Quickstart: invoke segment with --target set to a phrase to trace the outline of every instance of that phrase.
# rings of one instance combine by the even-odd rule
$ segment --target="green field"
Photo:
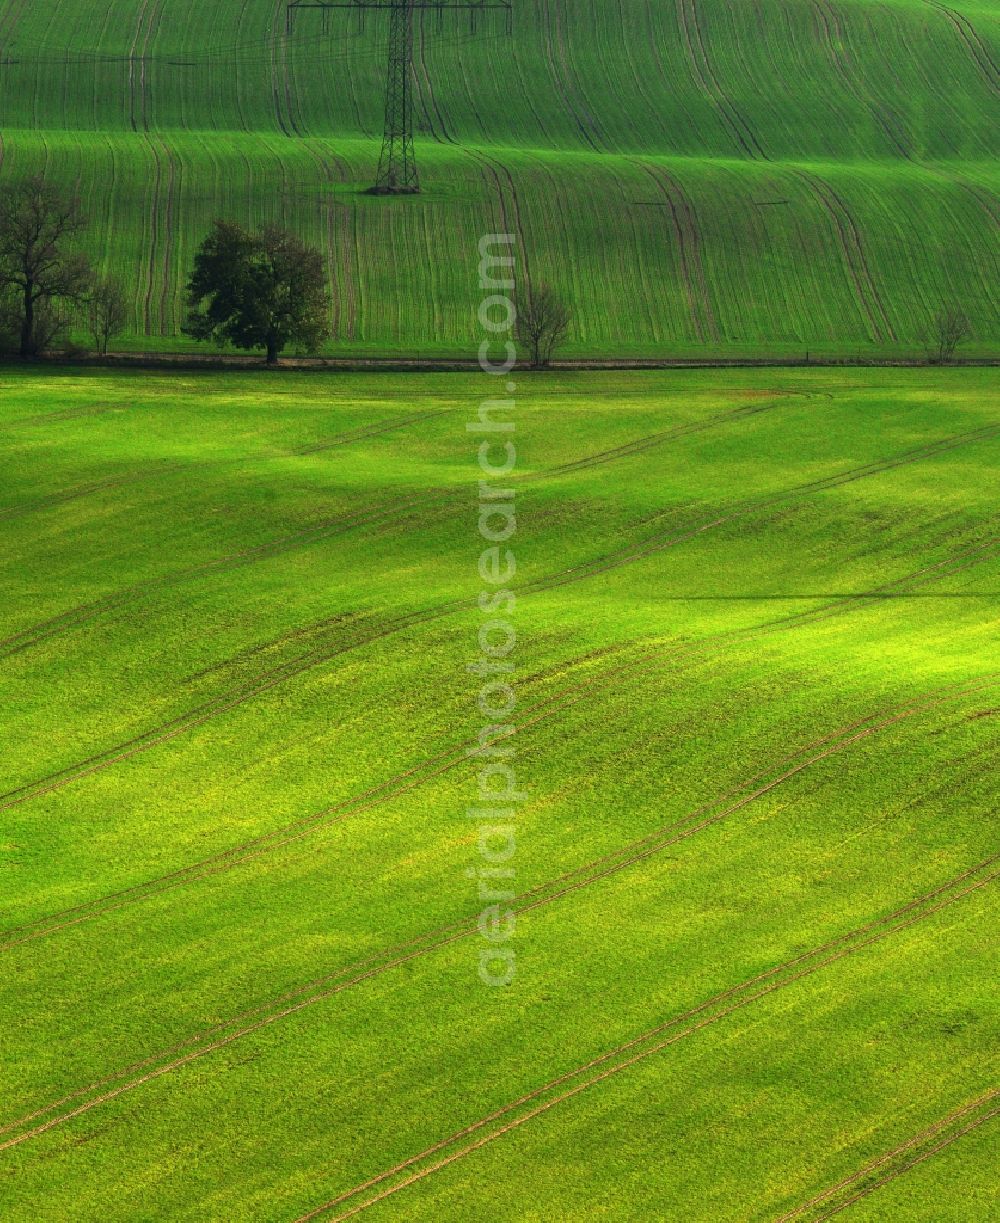
[[[129,281],[133,317],[121,347],[170,349],[179,343],[183,288],[195,246],[217,214],[245,221],[283,220],[328,252],[334,305],[331,351],[467,354],[474,337],[475,250],[482,233],[501,231],[517,234],[522,284],[550,280],[573,302],[572,352],[607,356],[718,353],[915,353],[929,317],[945,303],[962,304],[974,328],[969,353],[996,354],[1000,345],[996,249],[1000,11],[994,0],[759,0],[517,0],[513,35],[499,18],[483,18],[474,35],[464,14],[422,15],[417,32],[418,143],[425,193],[417,199],[369,199],[379,145],[386,19],[374,13],[361,31],[354,13],[334,12],[325,35],[319,13],[302,13],[287,38],[283,3],[265,0],[215,6],[199,0],[0,0],[0,182],[41,169],[81,192],[91,216],[91,253]]]
[[[476,804],[480,631],[477,437],[466,430],[489,386],[473,375],[182,375],[0,370],[0,528],[3,532],[0,695],[6,717],[0,804],[2,895],[0,1214],[5,1223],[192,1220],[202,1223],[286,1223],[308,1217],[416,1220],[818,1220],[848,1204],[852,1220],[961,1223],[993,1217],[998,1159],[997,873],[998,557],[996,482],[1000,442],[988,370],[663,372],[518,376],[516,502],[516,772],[516,978],[504,989],[481,982]]]

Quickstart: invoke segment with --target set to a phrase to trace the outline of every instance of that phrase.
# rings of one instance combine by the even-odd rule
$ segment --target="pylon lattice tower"
[[[419,193],[420,188],[414,147],[413,92],[414,15],[417,10],[435,10],[440,20],[445,10],[460,10],[469,12],[471,31],[475,32],[477,15],[484,10],[500,9],[506,11],[508,32],[511,28],[513,0],[292,0],[286,7],[286,33],[292,33],[294,14],[303,9],[321,9],[325,23],[329,9],[353,9],[363,16],[367,10],[390,10],[388,65],[382,150],[373,193],[387,195]]]

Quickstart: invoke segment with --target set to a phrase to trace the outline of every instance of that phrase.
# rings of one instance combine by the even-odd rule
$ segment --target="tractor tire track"
[[[987,44],[966,16],[935,0],[925,0],[929,5],[943,15],[955,31],[992,92],[1000,92],[1000,71]]]
[[[160,331],[167,327],[172,285],[173,248],[177,232],[175,213],[177,193],[177,173],[173,154],[163,138],[157,135],[144,137],[157,164],[156,175],[158,187],[161,180],[159,153],[154,145],[158,145],[166,166],[166,187],[161,266],[158,273],[151,255],[150,272],[150,296],[147,300],[150,304],[154,280],[158,274],[162,281],[160,296]],[[163,18],[164,0],[159,0],[151,16],[144,43],[140,72],[140,88],[142,100],[142,132],[149,133],[151,129],[152,95],[147,73],[147,64],[150,60],[149,49],[159,31]],[[154,218],[159,216],[159,192],[158,188],[154,197]]]
[[[912,153],[905,140],[896,115],[861,90],[856,72],[850,71],[847,64],[846,41],[837,12],[830,0],[812,0],[812,6],[817,18],[817,25],[821,43],[834,70],[848,92],[862,108],[868,110],[897,154],[907,160],[913,160]]]
[[[90,622],[102,614],[150,593],[212,570],[222,570],[261,557],[278,554],[297,541],[309,544],[330,526],[354,519],[357,515],[348,515],[346,519],[339,517],[295,533],[145,582],[88,604],[80,605],[0,640],[0,661]],[[732,421],[782,406],[789,396],[780,396],[774,400],[742,407],[714,416],[703,422],[694,422],[644,437],[617,447],[562,464],[537,474],[514,477],[518,482],[527,484],[600,465],[639,453],[670,440],[726,424]],[[362,427],[289,452],[293,456],[303,457],[391,432],[458,410],[449,408],[429,413],[416,414],[385,423]],[[392,505],[376,512],[371,521],[380,522],[385,512],[404,510],[420,503],[414,500]],[[436,500],[452,493],[458,498],[464,491],[455,487],[426,495],[428,500]],[[355,525],[368,525],[369,519],[360,519]]]
[[[504,224],[504,234],[515,234],[518,244],[518,259],[515,273],[518,291],[531,293],[531,279],[529,251],[517,190],[513,176],[508,167],[497,157],[480,150],[470,150],[473,156],[488,168],[495,181],[498,199]],[[508,219],[508,211],[500,178],[501,174],[506,182],[510,197],[510,205],[513,216],[513,226]]]
[[[959,1130],[944,1139],[901,1167],[894,1170],[879,1180],[829,1211],[818,1217],[815,1223],[819,1223],[840,1213],[845,1209],[916,1166],[924,1162],[971,1131],[1000,1115],[1000,1106],[975,1119]]]
[[[1000,1095],[1000,1088],[992,1088],[914,1135],[890,1151],[877,1158],[793,1210],[781,1215],[773,1223],[789,1223],[819,1205],[826,1203],[840,1191],[865,1178],[899,1156],[937,1137],[973,1112],[980,1111]],[[914,1160],[862,1192],[869,1193],[918,1162]],[[819,1217],[825,1220],[855,1201],[864,1194],[858,1194]],[[982,1124],[1000,1110],[994,1109],[974,1121],[974,1125]],[[973,1127],[968,1127],[947,1138],[947,1142],[953,1141]],[[932,1148],[932,1152],[941,1149],[940,1145]]]
[[[295,1223],[307,1223],[396,1178],[403,1177],[362,1202],[353,1204],[335,1216],[335,1223],[354,1216],[398,1192],[469,1155],[547,1111],[669,1047],[717,1023],[754,1002],[782,991],[828,966],[864,950],[927,919],[998,879],[998,872],[959,886],[974,876],[967,871],[889,915],[874,920],[743,981],[548,1082],[300,1216]],[[519,1115],[431,1164],[425,1162],[512,1114]],[[668,1036],[663,1035],[691,1018],[697,1021]]]
[[[194,1034],[0,1127],[0,1136],[25,1127],[72,1103],[73,1109],[0,1143],[0,1150],[20,1144],[77,1115],[262,1028],[382,974],[478,933],[478,918],[469,918],[442,926],[315,979]],[[811,767],[859,741],[908,718],[981,691],[987,684],[982,682],[959,691],[944,689],[858,720],[800,748],[708,804],[650,834],[520,894],[510,904],[519,917],[609,877],[727,818]],[[803,760],[700,823],[691,823],[779,768],[825,744],[825,749]],[[961,881],[1000,859],[998,855],[958,876]],[[74,1103],[97,1090],[99,1096],[80,1106]],[[187,1048],[190,1052],[178,1059],[159,1065]]]
[[[266,671],[247,685],[226,692],[135,737],[57,771],[0,794],[0,811],[28,802],[143,753],[199,727],[283,683],[352,650],[363,647],[411,626],[443,617],[470,605],[465,600],[455,600],[399,616],[375,633],[346,640],[330,650],[315,650]],[[606,554],[524,585],[521,594],[547,591],[632,564],[729,523],[805,495],[810,495],[917,462],[1000,432],[999,424],[933,443],[901,455],[790,488],[768,499],[752,501],[668,539],[654,537],[639,548]],[[419,506],[451,495],[449,489],[411,503]],[[344,525],[340,518],[320,529],[332,533]],[[354,529],[360,522],[349,522],[347,529]],[[394,520],[401,507],[392,507]],[[385,509],[375,516],[384,520]],[[237,563],[247,563],[242,556]]]
[[[155,334],[152,305],[155,284],[163,267],[167,278],[169,273],[171,235],[169,228],[171,219],[168,215],[161,257],[160,199],[164,174],[158,145],[159,139],[150,137],[150,117],[151,101],[147,71],[150,43],[160,25],[165,0],[143,0],[129,64],[130,96],[130,115],[132,130],[140,136],[152,159],[153,171],[148,218],[150,237],[143,301],[143,322],[145,335]],[[138,81],[138,111],[137,115],[134,52],[141,36]],[[172,209],[172,184],[168,188],[167,209]],[[168,153],[168,168],[171,179],[173,173]]]
[[[408,499],[334,516],[292,533],[145,581],[87,604],[80,605],[0,641],[0,659],[9,658],[80,627],[109,612],[118,610],[146,596],[208,573],[225,572],[345,533],[364,526],[380,526],[408,510],[441,500],[451,489],[421,494]]]
[[[698,340],[703,342],[707,339],[719,341],[718,323],[710,301],[697,221],[689,199],[678,181],[664,167],[629,158],[629,160],[649,177],[665,201],[670,211],[677,246],[681,277],[689,307],[689,313]]]
[[[555,41],[561,38],[561,28],[557,29],[558,18],[555,14],[555,0],[542,0],[542,10],[539,15],[544,34],[545,53],[549,68],[549,74],[556,94],[562,102],[565,110],[575,125],[583,141],[596,153],[604,151],[591,134],[590,126],[586,123],[574,104],[567,76],[568,70],[563,53],[556,52]]]
[[[348,638],[330,649],[313,650],[265,671],[250,682],[224,692],[201,705],[90,757],[0,795],[0,811],[26,803],[143,753],[199,727],[294,678],[345,654],[419,624],[424,624],[470,606],[466,600],[455,600],[401,615],[374,632]],[[637,562],[718,527],[802,495],[809,495],[919,461],[1000,431],[997,425],[934,443],[915,451],[792,488],[767,500],[750,503],[668,539],[652,539],[639,549],[610,553],[523,586],[521,595],[550,590]]]
[[[407,501],[394,503],[376,510],[370,519],[371,510],[360,511],[326,520],[297,532],[193,566],[143,582],[87,604],[79,605],[0,640],[0,660],[10,657],[60,634],[82,626],[107,611],[121,606],[156,590],[164,588],[211,570],[222,570],[260,558],[279,554],[297,542],[308,544],[325,537],[327,529],[346,523],[359,526],[380,521],[386,512],[405,510],[426,500],[435,500],[452,490],[441,490]],[[410,416],[381,424],[361,427],[288,452],[278,457],[304,457],[385,434],[457,410],[452,408]],[[181,465],[164,470],[183,470]]]
[[[791,172],[805,183],[822,205],[837,231],[843,256],[855,288],[856,299],[870,322],[870,339],[885,343],[887,338],[897,343],[898,337],[891,323],[883,301],[874,281],[857,224],[844,201],[829,183],[813,173],[794,168]]]
[[[282,100],[282,91],[281,70],[279,63],[278,41],[281,36],[278,29],[282,28],[280,17],[284,4],[275,7],[271,22],[271,31],[268,40],[268,53],[272,104],[275,120],[282,135],[290,137],[292,133],[286,121]]]
[[[434,929],[317,978],[206,1028],[140,1061],[131,1064],[34,1112],[0,1126],[0,1135],[29,1124],[50,1112],[192,1045],[202,1043],[236,1025],[261,1016],[278,1007],[338,981],[352,973],[362,974],[338,987],[338,991],[365,980],[414,957],[397,958],[410,949],[420,947],[419,955],[429,954],[456,940],[447,936],[466,937],[477,928],[473,919],[463,919]],[[685,824],[752,786],[784,766],[811,751],[849,735],[879,718],[890,717],[872,732],[932,707],[978,693],[987,685],[983,683],[957,691],[960,685],[939,690],[936,694],[868,715],[800,747],[688,815],[648,835],[582,866],[575,868],[518,895],[511,902],[525,912],[523,901],[531,900],[533,908],[549,901],[537,901],[538,897],[599,867],[618,860],[630,851],[643,848],[662,838],[667,831]],[[550,901],[563,894],[561,889]],[[430,939],[437,940],[430,946],[426,945]],[[375,967],[374,972],[363,971]]]
[[[428,10],[420,9],[419,14],[419,25],[414,38],[415,53],[414,68],[419,71],[422,82],[420,93],[422,107],[432,138],[440,143],[457,144],[450,133],[437,99],[426,60],[425,18]]]
[[[160,893],[226,871],[250,859],[301,839],[315,830],[343,820],[411,790],[466,761],[476,742],[447,749],[355,796],[343,800],[282,827],[155,878],[41,917],[0,933],[0,952],[145,900]],[[996,540],[960,551],[953,557],[922,568],[860,595],[840,598],[822,606],[745,629],[728,630],[688,643],[655,646],[625,664],[614,664],[607,673],[589,679],[525,709],[520,729],[527,729],[590,696],[593,691],[623,679],[655,662],[696,655],[702,650],[719,651],[773,634],[794,630],[890,595],[904,585],[919,586],[973,567],[992,557],[1000,541]]]
[[[679,27],[695,82],[708,100],[712,102],[723,123],[744,155],[750,159],[769,160],[750,125],[742,116],[724,89],[715,72],[708,54],[699,18],[697,0],[675,0]]]
[[[575,68],[566,37],[566,21],[563,9],[566,0],[545,0],[546,20],[551,21],[555,36],[555,47],[561,69],[561,89],[585,139],[596,152],[610,152],[614,150],[597,113],[592,110]]]
[[[281,79],[287,117],[292,136],[300,137],[304,136],[304,125],[300,122],[302,114],[296,115],[296,95],[292,85],[288,54],[290,39],[282,34],[280,18],[284,5],[280,5],[274,20],[275,44],[280,65]]]
[[[152,473],[143,471],[92,482],[56,492],[32,501],[13,506],[0,511],[0,520],[8,520],[70,503],[109,489],[126,487],[131,484],[145,485],[149,483]],[[174,473],[183,469],[183,464],[170,464],[164,466],[155,476]]]
[[[163,0],[142,0],[131,44],[127,55],[128,116],[131,129],[136,135],[148,131],[145,112],[145,59],[148,35],[147,14],[150,22],[155,18],[155,8]],[[153,176],[146,219],[149,226],[148,255],[143,296],[142,319],[145,334],[152,335],[151,308],[152,288],[158,262],[158,239],[157,208],[160,186],[160,164],[155,148],[147,138],[143,138],[153,160]],[[137,50],[141,64],[141,72],[138,83],[138,97],[136,68]],[[150,14],[150,3],[154,6]]]
[[[665,539],[656,535],[637,548],[625,548],[600,556],[521,587],[522,592],[548,590],[634,563],[719,527],[801,497],[824,491],[928,459],[966,445],[995,436],[1000,432],[1000,425],[993,425],[941,440],[891,458],[870,463],[857,468],[792,487],[772,496],[739,504],[729,512]]]
[[[29,0],[11,0],[4,11],[0,12],[0,46],[5,54],[9,49],[9,44],[15,41],[18,33],[18,26]]]

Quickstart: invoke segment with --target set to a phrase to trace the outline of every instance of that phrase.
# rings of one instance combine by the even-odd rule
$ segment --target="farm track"
[[[419,30],[415,32],[414,44],[415,48],[415,61],[414,66],[420,76],[420,98],[431,137],[437,141],[453,145],[457,143],[451,135],[434,90],[432,78],[427,66],[426,55],[425,19],[428,10],[419,10]]]
[[[1000,93],[1000,69],[993,58],[989,48],[968,17],[935,0],[927,0],[928,4],[942,14],[954,29],[985,81],[994,93]]]
[[[901,1167],[889,1172],[874,1184],[860,1191],[851,1198],[817,1217],[815,1223],[831,1218],[845,1209],[933,1156],[967,1134],[1000,1115],[1000,1106],[972,1120],[956,1132],[952,1133]]]
[[[159,148],[163,147],[161,140],[150,136],[149,110],[151,103],[148,86],[147,73],[150,40],[155,34],[161,20],[164,0],[143,0],[129,61],[129,91],[130,121],[132,130],[139,135],[148,151],[154,167],[148,205],[149,249],[143,300],[144,331],[147,336],[155,334],[153,311],[154,288],[161,264],[167,265],[169,254],[165,249],[162,260],[160,255],[161,227],[159,220],[163,170]],[[135,48],[138,48],[138,87],[136,83]],[[165,243],[171,241],[168,233]]]
[[[1000,424],[986,427],[921,447],[890,459],[866,464],[861,467],[790,488],[770,497],[749,501],[724,515],[710,520],[668,538],[654,537],[640,547],[630,550],[626,548],[596,558],[524,586],[525,591],[548,590],[639,561],[708,531],[801,497],[881,474],[949,451],[958,447],[995,436],[1000,432]]]
[[[866,96],[862,90],[856,73],[848,70],[846,47],[847,42],[836,10],[831,0],[812,0],[821,40],[830,62],[846,91],[852,95],[859,105],[868,109],[897,155],[906,160],[912,160],[912,155],[900,130],[897,118],[873,97]]]
[[[379,508],[371,519],[354,515],[340,516],[294,533],[147,581],[47,619],[0,640],[0,660],[13,656],[90,622],[105,612],[116,609],[147,594],[209,571],[218,572],[265,557],[279,554],[299,543],[308,544],[327,537],[326,532],[347,520],[352,528],[382,522],[386,514],[399,512],[450,496],[463,499],[466,490],[457,487],[423,494],[410,500]],[[642,452],[662,443],[784,405],[790,396],[779,396],[775,400],[753,404],[716,415],[705,421],[675,427],[620,446],[559,465],[545,472],[513,478],[516,483],[532,483],[596,466]],[[449,408],[410,416],[346,432],[275,457],[302,457],[395,431],[458,410]]]
[[[1000,1088],[993,1087],[912,1136],[901,1144],[877,1158],[793,1210],[782,1215],[773,1223],[787,1223],[808,1214],[815,1223],[831,1217],[928,1158],[973,1129],[1000,1114],[1000,1107],[991,1107],[1000,1095]],[[867,1184],[871,1175],[914,1149],[918,1151],[916,1157],[890,1170],[887,1174]],[[826,1211],[831,1198],[860,1182],[865,1187]],[[825,1207],[822,1215],[812,1213],[814,1207]]]
[[[0,1151],[28,1140],[69,1119],[282,1019],[392,970],[478,933],[477,916],[441,926],[319,977],[194,1034],[0,1127],[0,1136],[25,1127],[70,1103],[75,1107],[39,1126],[0,1142]],[[995,675],[975,683],[939,689],[856,720],[802,746],[697,809],[655,831],[521,893],[509,903],[518,917],[604,880],[728,818],[819,763],[892,726],[989,689],[1000,677]],[[978,871],[1000,859],[999,855],[971,869]],[[74,1103],[96,1091],[99,1096],[81,1105]]]
[[[494,179],[504,224],[504,233],[516,235],[518,242],[518,258],[515,275],[519,287],[523,285],[530,294],[531,288],[531,276],[528,243],[515,181],[509,168],[497,156],[473,149],[473,155],[488,167]],[[500,180],[501,174],[505,180],[510,196],[510,204],[513,215],[513,228],[508,221],[507,207],[503,194],[503,187]]]
[[[603,151],[597,137],[577,108],[569,78],[569,69],[563,52],[557,6],[558,0],[543,0],[541,19],[544,27],[545,49],[551,80],[566,112],[572,119],[584,144],[597,154]]]
[[[440,499],[444,493],[428,492],[413,498],[332,517],[290,534],[155,578],[92,602],[78,606],[0,641],[0,659],[11,657],[88,623],[104,613],[117,610],[151,593],[168,588],[202,574],[227,571],[353,530],[361,526],[380,525],[409,510]]]
[[[715,72],[705,43],[698,10],[698,0],[676,0],[677,15],[682,37],[694,78],[705,97],[712,101],[723,123],[727,127],[742,153],[750,159],[769,160],[748,121],[743,117],[724,89]]]
[[[123,487],[133,484],[144,484],[148,482],[152,473],[146,471],[133,474],[126,474],[65,489],[34,500],[0,510],[0,520],[9,520],[73,502],[110,489]],[[166,474],[180,470],[180,465],[166,465],[158,471],[156,475]]]
[[[691,322],[697,339],[703,343],[708,336],[718,339],[718,328],[707,297],[707,287],[698,249],[697,232],[693,212],[688,203],[681,198],[676,180],[671,179],[664,170],[632,158],[631,162],[648,176],[664,199],[670,212],[676,241],[680,275],[685,291]]]
[[[813,173],[802,170],[792,170],[794,174],[807,185],[827,213],[837,233],[841,250],[855,289],[855,300],[864,312],[868,320],[871,338],[877,342],[885,342],[887,338],[896,343],[897,338],[883,301],[874,281],[857,224],[845,202],[829,183]]]
[[[295,1223],[302,1223],[326,1215],[375,1188],[379,1192],[335,1215],[337,1222],[352,1217],[400,1191],[467,1156],[555,1107],[754,1003],[786,989],[826,967],[858,953],[929,918],[1000,878],[1000,872],[975,877],[998,860],[993,858],[935,888],[897,910],[806,951],[732,987],[522,1096],[300,1216]],[[500,1120],[504,1123],[464,1146],[457,1145]],[[666,1032],[696,1017],[698,1021],[664,1038]],[[605,1068],[579,1082],[574,1082],[600,1067]]]
[[[281,684],[347,653],[419,624],[435,620],[472,605],[465,600],[454,600],[403,614],[370,631],[337,643],[332,649],[313,650],[267,670],[248,683],[232,688],[188,711],[112,747],[0,795],[0,811],[28,802],[157,747],[201,726]],[[809,495],[929,458],[1000,432],[999,424],[940,441],[896,457],[791,488],[774,497],[754,502],[665,540],[654,538],[638,549],[607,554],[520,587],[521,595],[550,590],[632,564],[717,528],[804,495]],[[360,525],[358,521],[343,523],[338,520],[321,530],[334,533]],[[397,505],[375,515],[384,522],[387,512],[394,520],[403,509]],[[448,491],[409,504],[418,507],[445,497]]]
[[[225,872],[245,862],[299,840],[320,828],[338,823],[402,795],[466,761],[479,742],[473,740],[442,751],[375,786],[275,830],[213,854],[187,866],[121,890],[41,917],[0,933],[0,951],[47,936],[187,884]],[[776,633],[790,631],[896,593],[902,585],[919,586],[971,568],[994,555],[1000,541],[994,540],[978,547],[967,548],[947,560],[915,571],[879,588],[746,629],[731,630],[706,636],[694,642],[658,646],[643,652],[627,663],[614,663],[606,673],[582,682],[525,709],[518,727],[520,733],[590,696],[594,690],[621,680],[654,662],[698,655],[701,650],[724,649]]]

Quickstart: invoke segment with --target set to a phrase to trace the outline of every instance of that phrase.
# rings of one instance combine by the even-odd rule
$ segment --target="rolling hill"
[[[675,1223],[818,1222],[861,1194],[848,1219],[863,1223],[968,1223],[992,1218],[1000,1134],[997,977],[998,547],[995,486],[1000,426],[988,402],[994,370],[709,370],[520,375],[518,417],[515,755],[521,791],[509,886],[518,974],[506,990],[481,982],[483,844],[466,812],[479,796],[480,681],[466,670],[482,640],[475,451],[466,433],[484,378],[461,374],[186,373],[28,368],[0,369],[0,703],[5,712],[0,794],[0,1204],[3,1223],[302,1223],[316,1219],[450,1223],[609,1219]]]
[[[380,137],[385,18],[335,11],[325,34],[319,14],[302,13],[287,36],[283,5],[267,0],[212,6],[200,0],[4,0],[0,5],[1,180],[41,169],[80,188],[92,220],[92,252],[133,288],[132,346],[164,348],[178,342],[182,290],[194,247],[213,216],[285,220],[329,251],[339,350],[469,352],[477,240],[500,229],[517,234],[524,277],[555,282],[574,303],[576,351],[604,355],[704,352],[897,352],[914,349],[929,316],[944,302],[959,302],[971,318],[979,351],[995,353],[1000,334],[997,305],[997,154],[1000,18],[996,4],[929,0],[519,0],[512,35],[498,18],[423,14],[417,29],[416,81],[423,195],[409,200],[368,198]]]

